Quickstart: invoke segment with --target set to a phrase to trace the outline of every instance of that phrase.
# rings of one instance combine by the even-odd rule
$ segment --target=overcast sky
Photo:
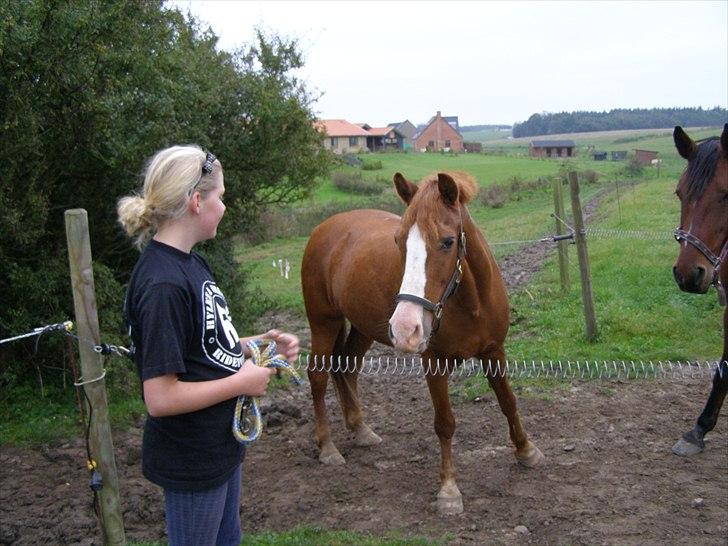
[[[220,38],[219,48],[231,50],[253,40],[255,28],[298,40],[306,65],[297,75],[306,81],[309,89],[323,94],[313,108],[321,119],[339,118],[379,126],[406,119],[416,124],[425,122],[439,109],[443,115],[459,115],[460,125],[507,124],[526,120],[532,113],[625,108],[728,106],[728,1],[629,2],[625,1],[538,2],[454,1],[217,1],[183,0],[170,3],[208,23]]]

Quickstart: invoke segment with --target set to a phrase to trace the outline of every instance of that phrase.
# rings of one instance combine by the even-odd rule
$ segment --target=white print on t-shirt
[[[244,360],[242,346],[239,341],[239,337],[231,319],[228,306],[222,293],[213,281],[205,281],[202,288],[203,312],[203,321],[204,329],[202,343],[203,350],[206,356],[216,364],[233,371],[239,369]]]

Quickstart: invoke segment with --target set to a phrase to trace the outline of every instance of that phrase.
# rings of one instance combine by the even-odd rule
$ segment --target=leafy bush
[[[642,164],[638,161],[636,157],[632,157],[627,164],[623,167],[622,172],[627,176],[635,177],[636,176],[640,176],[643,174],[644,168]]]
[[[384,210],[400,215],[404,212],[404,204],[393,192],[371,197],[364,201],[332,202],[302,206],[272,207],[261,213],[261,220],[254,230],[246,232],[242,242],[249,245],[254,245],[280,238],[300,236],[308,236],[316,226],[332,215],[350,210],[368,208]]]
[[[364,160],[361,165],[361,169],[366,171],[381,170],[383,167],[381,160]]]
[[[592,170],[588,169],[579,173],[580,179],[582,180],[587,184],[594,184],[598,181],[600,174]]]
[[[478,197],[481,203],[485,206],[493,208],[499,208],[503,207],[510,197],[510,193],[508,189],[500,185],[495,184],[486,188],[482,188],[479,190]]]
[[[332,174],[332,181],[337,188],[345,192],[363,195],[374,195],[381,194],[384,190],[384,186],[379,183],[365,179],[359,172],[353,172],[339,171]]]
[[[340,164],[357,167],[362,165],[362,160],[355,154],[349,153],[338,155],[335,156],[337,162]]]
[[[194,142],[214,152],[225,166],[227,213],[218,231],[218,238],[202,247],[238,318],[247,304],[235,296],[242,288],[228,239],[233,234],[254,224],[261,204],[292,202],[308,195],[319,177],[328,171],[332,155],[322,150],[322,134],[314,129],[313,97],[291,73],[303,65],[296,43],[258,34],[256,42],[232,54],[217,49],[217,37],[193,20],[159,2],[46,2],[42,0],[7,0],[0,4],[0,97],[0,162],[3,166],[0,188],[0,337],[73,317],[63,209],[85,208],[88,212],[103,341],[123,335],[119,316],[122,288],[138,255],[116,225],[116,200],[140,186],[139,174],[146,158],[165,146]],[[33,377],[30,343],[3,347],[3,366],[11,376]],[[45,351],[33,359],[40,365],[56,361],[58,351]]]

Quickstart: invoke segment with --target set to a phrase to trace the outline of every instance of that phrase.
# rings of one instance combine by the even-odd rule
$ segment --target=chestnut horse
[[[305,249],[302,265],[303,296],[311,331],[311,356],[320,363],[340,356],[361,359],[374,340],[402,351],[421,354],[434,410],[434,426],[441,448],[439,511],[448,514],[463,512],[462,498],[456,482],[451,446],[456,424],[448,397],[448,380],[454,361],[474,357],[488,361],[505,363],[504,343],[509,325],[509,309],[505,286],[492,253],[465,206],[478,190],[474,178],[464,173],[440,173],[415,185],[398,173],[393,176],[397,193],[407,206],[403,218],[380,210],[357,210],[334,215],[315,228]],[[487,377],[507,420],[516,459],[529,468],[540,463],[544,456],[528,439],[516,407],[516,399],[504,374]],[[369,446],[382,441],[364,421],[357,389],[358,371],[345,369],[331,372],[347,427],[354,432],[356,445]],[[309,370],[315,417],[315,434],[320,450],[320,461],[327,464],[344,464],[344,459],[332,441],[324,398],[329,373]],[[434,367],[438,357],[441,364],[448,358],[448,369]],[[347,336],[346,319],[351,325]]]
[[[726,305],[726,291],[728,284],[728,126],[726,123],[720,139],[714,138],[696,143],[679,126],[675,128],[673,136],[678,153],[688,161],[687,168],[680,179],[676,193],[681,203],[680,227],[675,231],[675,237],[680,243],[680,252],[673,268],[674,278],[682,291],[705,294],[712,285],[717,288],[721,304]],[[691,456],[704,450],[704,436],[714,428],[728,388],[728,307],[724,313],[724,341],[723,354],[715,373],[711,391],[706,404],[693,429],[684,433],[682,437],[673,447],[673,453],[682,456]]]

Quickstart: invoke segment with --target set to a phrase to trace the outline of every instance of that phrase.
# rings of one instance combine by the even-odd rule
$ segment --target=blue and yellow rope
[[[249,444],[257,440],[262,431],[262,420],[259,407],[259,397],[251,397],[243,395],[238,398],[233,417],[233,434],[238,442],[245,444]],[[276,353],[276,342],[266,339],[250,340],[246,345],[251,352],[253,364],[260,366],[280,369],[288,373],[297,385],[301,383],[300,377],[284,356]],[[249,411],[250,415],[246,415]]]

